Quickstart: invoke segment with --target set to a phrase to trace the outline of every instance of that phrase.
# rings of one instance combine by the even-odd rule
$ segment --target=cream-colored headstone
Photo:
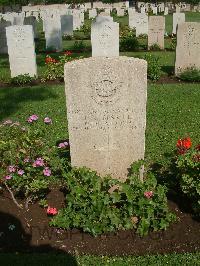
[[[163,16],[151,16],[149,17],[148,34],[148,48],[155,44],[160,45],[158,46],[162,49],[164,49],[164,42],[165,24],[165,17]]]
[[[183,71],[188,68],[195,68],[200,69],[200,23],[194,22],[188,22],[178,25],[177,36],[176,58],[175,67],[175,74],[177,75],[181,73]]]
[[[36,58],[35,51],[34,36],[33,29],[31,25],[26,25],[22,26],[11,26],[6,28],[6,32],[8,49],[9,58],[11,74],[11,77],[13,77],[24,74],[28,74],[33,77],[33,76],[37,76],[37,71]]]
[[[125,179],[127,175],[131,163],[144,158],[145,144],[146,111],[147,91],[147,62],[141,59],[126,57],[115,57],[111,58],[99,57],[94,58],[83,59],[65,64],[65,88],[67,103],[67,111],[69,135],[71,159],[72,166],[79,167],[85,166],[97,171],[98,174],[104,176],[109,174],[114,178]]]

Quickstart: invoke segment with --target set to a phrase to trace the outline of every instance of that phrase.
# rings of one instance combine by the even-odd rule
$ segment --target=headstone
[[[155,5],[153,8],[152,6],[152,11],[154,15],[157,15],[157,7]]]
[[[23,12],[21,13],[12,13],[14,18],[13,23],[13,25],[23,25],[24,21],[25,13]]]
[[[24,74],[28,74],[33,77],[38,75],[37,74],[37,68],[36,61],[35,48],[33,31],[32,26],[28,25],[24,25],[26,26],[11,26],[6,28],[6,32],[8,49],[9,58],[11,74],[11,77],[13,77]]]
[[[7,54],[8,52],[7,42],[6,35],[6,27],[11,26],[11,22],[7,21],[0,20],[0,54]]]
[[[145,144],[146,111],[147,91],[147,64],[145,60],[128,57],[118,57],[110,58],[101,57],[97,58],[89,58],[70,62],[65,65],[65,89],[67,97],[67,109],[70,149],[72,166],[79,167],[87,167],[97,171],[101,176],[110,175],[114,178],[125,180],[127,176],[128,170],[133,162],[144,158]],[[133,73],[130,75],[130,68]]]
[[[97,15],[97,10],[96,9],[93,9],[89,10],[89,19],[92,19],[96,17]]]
[[[61,29],[62,35],[68,35],[72,36],[73,34],[73,15],[61,15]]]
[[[24,25],[32,25],[34,34],[34,38],[37,38],[37,22],[35,17],[33,16],[28,16],[30,17],[25,17],[24,20]]]
[[[77,9],[73,9],[72,16],[73,14],[73,30],[79,30],[84,23],[84,12],[81,12],[83,11]]]
[[[173,13],[173,34],[176,34],[177,26],[178,25],[185,22],[185,14],[183,13]]]
[[[192,68],[194,67],[200,70],[200,23],[194,22],[186,22],[179,25],[178,24],[177,35],[177,40],[176,55],[175,70],[175,74],[178,75],[183,71],[188,68]]]
[[[164,11],[164,15],[168,15],[169,11],[168,7],[165,7]]]
[[[130,15],[129,16],[129,27],[132,28],[136,28],[136,37],[138,37],[140,35],[144,34],[148,34],[148,16],[145,14],[143,14],[135,12],[134,14]]]
[[[144,14],[146,13],[145,7],[141,7],[141,13]]]
[[[115,56],[119,56],[119,24],[116,22],[112,22],[113,18],[108,16],[97,16],[95,21],[92,22],[91,31],[92,54],[93,57],[100,56],[105,56],[110,57]]]
[[[181,10],[179,5],[176,5],[176,13],[180,13]]]
[[[164,49],[164,43],[165,25],[165,17],[163,16],[151,16],[149,17],[148,34],[148,47],[149,49],[152,45],[156,44],[162,49]]]
[[[62,49],[62,40],[61,25],[61,21],[60,16],[59,16],[56,14],[50,14],[52,15],[47,15],[44,19],[44,25],[46,44],[46,48],[48,49],[52,49],[57,51],[61,51]]]
[[[117,16],[124,16],[124,9],[120,8],[115,9],[117,10]]]

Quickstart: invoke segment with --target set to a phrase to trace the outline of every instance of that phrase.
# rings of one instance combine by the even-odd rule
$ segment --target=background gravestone
[[[6,32],[8,49],[9,58],[11,74],[11,78],[22,74],[28,74],[33,77],[38,75],[37,74],[37,68],[36,61],[35,48],[33,31],[32,26],[28,25],[24,25],[26,26],[11,26],[6,28]]]
[[[67,108],[71,161],[73,166],[80,167],[85,166],[97,171],[97,173],[103,176],[109,174],[114,178],[125,179],[127,175],[131,163],[140,159],[144,158],[145,144],[146,111],[147,91],[147,64],[145,60],[127,57],[115,57],[111,58],[99,57],[94,58],[84,59],[65,64],[65,87],[67,103]],[[130,76],[130,68],[132,72]]]
[[[175,74],[177,75],[179,74],[186,69],[194,67],[199,69],[200,71],[200,23],[194,22],[185,22],[187,23],[183,23],[178,26],[177,35],[176,59],[175,66]]]
[[[44,19],[44,25],[46,44],[46,48],[49,49],[54,49],[57,51],[61,51],[62,49],[62,43],[61,24],[61,20],[59,15],[55,13],[56,14],[47,14]]]
[[[0,54],[7,54],[8,52],[7,42],[6,35],[6,27],[11,26],[11,22],[2,20],[2,22],[0,19]]]
[[[165,24],[165,17],[163,16],[151,16],[149,17],[148,34],[148,47],[149,49],[152,45],[156,44],[162,49],[164,49],[164,42]]]
[[[73,16],[71,15],[61,15],[61,29],[62,35],[71,35],[72,37],[73,33]]]
[[[98,16],[95,21],[92,22],[91,31],[92,54],[92,56],[109,56],[107,57],[115,56],[119,56],[119,24],[115,22],[113,22],[111,17],[105,16]]]
[[[96,9],[92,9],[90,10],[89,11],[89,19],[95,18],[97,15],[97,10]]]
[[[37,21],[35,17],[33,16],[27,16],[29,17],[25,17],[24,20],[24,25],[32,25],[34,34],[34,38],[37,38]]]
[[[177,26],[178,25],[185,22],[185,14],[183,13],[173,13],[173,32],[172,30],[173,34],[176,34]]]

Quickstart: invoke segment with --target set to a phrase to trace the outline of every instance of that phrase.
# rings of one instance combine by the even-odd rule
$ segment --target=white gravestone
[[[89,19],[92,19],[96,17],[97,15],[97,10],[96,9],[93,9],[89,10]]]
[[[91,31],[92,54],[93,57],[100,56],[106,56],[110,57],[115,56],[119,56],[119,24],[115,22],[113,22],[111,17],[103,16],[97,16],[95,21],[92,22]]]
[[[173,34],[176,34],[177,26],[178,25],[185,22],[185,14],[183,13],[173,13],[173,32],[172,30]]]
[[[175,66],[175,74],[178,75],[183,71],[188,68],[196,68],[200,70],[200,23],[194,22],[185,22],[187,23],[183,23],[178,26],[177,35],[176,59]]]
[[[36,58],[35,51],[34,36],[32,26],[28,25],[24,25],[26,26],[11,26],[6,28],[6,32],[8,49],[9,58],[11,74],[11,78],[19,75],[28,74],[32,77],[37,76],[37,71]]]
[[[162,49],[164,49],[164,43],[165,25],[165,17],[163,16],[151,16],[149,17],[148,32],[148,47],[149,49],[152,45],[156,44]]]
[[[128,170],[133,162],[144,158],[145,144],[146,112],[147,90],[147,64],[145,60],[127,57],[114,57],[112,58],[98,57],[96,58],[82,59],[65,64],[65,87],[67,103],[67,109],[69,136],[71,160],[72,166],[79,167],[85,166],[97,171],[101,176],[110,175],[114,178],[125,180],[127,176]],[[130,76],[130,69],[133,71]]]

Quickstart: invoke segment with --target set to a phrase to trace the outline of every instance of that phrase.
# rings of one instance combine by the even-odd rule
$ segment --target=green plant
[[[193,209],[195,213],[200,214],[200,144],[193,147],[192,148],[192,143],[190,138],[187,138],[183,139],[179,139],[177,143],[177,148],[176,165],[178,172],[177,178],[179,182],[180,187],[182,191],[190,200],[192,204]]]
[[[149,53],[150,54],[145,54],[144,59],[147,61],[148,65],[147,75],[149,79],[155,81],[155,80],[159,80],[159,79],[161,75],[161,67],[159,61],[159,57],[156,56]]]
[[[155,43],[149,47],[149,50],[156,51],[160,51],[161,49],[159,45]]]
[[[128,35],[128,36],[121,38],[120,43],[120,51],[133,51],[138,49],[139,47],[139,43],[136,37],[132,35]]]
[[[73,38],[73,36],[71,35],[63,35],[62,39],[63,37],[63,40],[72,40]]]
[[[35,77],[32,77],[28,74],[23,74],[19,75],[15,77],[11,78],[11,83],[17,85],[23,85],[31,83],[35,80]]]
[[[65,63],[66,63],[73,60],[72,54],[70,51],[66,51],[63,55],[59,56],[59,58],[58,60],[54,59],[48,55],[45,60],[46,68],[46,69],[43,74],[41,81],[44,82],[47,80],[58,80],[56,79],[63,80],[64,78],[64,67]]]
[[[121,229],[123,230],[128,229],[135,228],[140,235],[145,235],[151,230],[156,230],[166,229],[170,222],[175,219],[174,215],[169,212],[167,205],[166,191],[165,187],[158,185],[154,176],[150,173],[143,183],[139,178],[139,172],[142,162],[138,162],[132,166],[130,175],[125,182],[107,177],[101,179],[95,172],[85,168],[73,169],[70,172],[68,167],[62,169],[62,175],[65,179],[67,192],[66,197],[66,208],[60,210],[57,216],[52,219],[50,225],[68,229],[71,228],[78,228],[95,236],[103,233],[115,231]]]
[[[187,81],[199,82],[200,80],[200,70],[196,68],[192,67],[193,68],[188,68],[184,70],[184,71],[179,74],[179,78],[182,80]]]
[[[38,117],[37,115],[33,115],[28,118],[26,127],[17,122],[13,122],[9,120],[5,121],[1,126],[0,137],[0,182],[8,189],[17,205],[17,202],[13,196],[19,194],[27,199],[25,206],[27,209],[29,202],[44,198],[48,191],[49,177],[52,175],[50,167],[50,150],[43,135],[44,135],[44,130],[35,128],[35,124]],[[48,118],[45,118],[45,122],[52,121]]]
[[[171,43],[170,46],[171,50],[175,50],[176,48],[177,41],[176,37],[172,37],[171,39]]]
[[[81,26],[80,31],[82,31],[87,39],[90,39],[91,33],[91,23],[89,22],[86,23],[85,21],[84,25]]]
[[[86,46],[83,41],[84,40],[77,41],[79,40],[76,40],[73,45],[72,50],[75,52],[84,52],[86,50]]]

